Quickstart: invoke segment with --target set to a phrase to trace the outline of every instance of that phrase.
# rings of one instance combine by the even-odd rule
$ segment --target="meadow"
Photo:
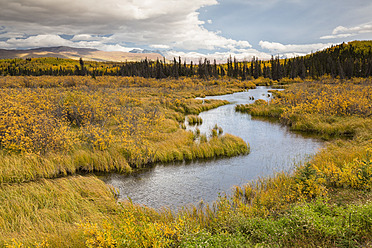
[[[129,173],[158,161],[162,162],[244,154],[249,153],[249,147],[240,139],[215,129],[210,138],[186,131],[183,124],[189,115],[192,124],[200,122],[195,116],[202,111],[222,105],[228,102],[194,100],[196,96],[226,94],[253,87],[255,82],[222,79],[205,81],[193,78],[159,80],[138,78],[100,77],[95,78],[74,76],[70,77],[1,77],[0,129],[1,158],[0,167],[0,245],[7,247],[299,247],[367,247],[372,245],[372,193],[372,118],[372,79],[337,80],[324,77],[318,81],[282,82],[289,85],[285,91],[273,92],[274,100],[269,103],[259,100],[255,104],[238,106],[236,110],[258,116],[272,116],[295,130],[315,133],[329,142],[309,163],[297,167],[292,174],[280,173],[272,177],[261,179],[236,188],[232,196],[223,195],[212,205],[203,204],[174,213],[167,209],[156,210],[127,201],[116,202],[117,192],[95,177],[76,175],[77,172],[114,171]]]

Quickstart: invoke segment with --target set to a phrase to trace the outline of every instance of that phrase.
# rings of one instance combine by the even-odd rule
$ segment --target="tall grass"
[[[372,212],[372,205],[369,201],[359,205],[340,206],[329,202],[328,198],[320,197],[310,202],[299,202],[283,205],[279,204],[273,208],[265,208],[270,205],[276,205],[275,201],[262,201],[268,196],[264,189],[259,189],[263,198],[246,203],[242,202],[240,197],[235,196],[231,198],[223,196],[212,205],[201,206],[181,211],[175,214],[166,210],[158,211],[135,205],[129,202],[124,203],[118,221],[110,225],[88,224],[82,225],[86,238],[86,242],[96,247],[105,244],[113,244],[123,247],[248,247],[254,246],[277,247],[312,247],[316,246],[327,247],[338,247],[342,246],[351,247],[367,246],[371,244],[371,229],[372,221],[370,217]],[[272,197],[280,201],[283,194]],[[272,184],[269,188],[275,188]]]
[[[75,150],[72,152],[64,154],[49,154],[45,156],[41,156],[36,154],[3,154],[0,158],[0,183],[26,182],[42,178],[52,178],[74,174],[77,172],[89,172],[100,171],[104,172],[115,171],[127,173],[132,171],[132,169],[122,155],[116,150],[110,149],[105,151],[83,150]]]
[[[199,247],[221,247],[230,246],[235,247],[258,246],[304,247],[365,246],[371,245],[372,203],[368,201],[358,205],[336,205],[321,197],[308,203],[287,197],[299,176],[291,177],[283,173],[271,179],[263,179],[258,183],[238,189],[232,197],[222,196],[212,205],[203,205],[173,213],[166,209],[156,211],[152,209],[127,202],[116,204],[113,194],[97,179],[90,177],[70,177],[61,179],[45,180],[17,185],[2,185],[1,190],[3,197],[0,208],[2,235],[2,245],[7,244],[11,247],[16,247],[15,242],[26,245],[47,244],[51,247]]]
[[[131,154],[123,153],[123,148],[119,146],[114,146],[103,151],[87,149],[77,149],[67,153],[53,153],[42,156],[35,154],[3,154],[0,158],[0,183],[26,182],[40,178],[51,178],[75,174],[78,172],[110,172],[115,171],[123,173],[130,173],[135,169],[159,162],[167,162],[219,157],[227,156],[228,157],[249,153],[249,148],[243,140],[237,137],[227,134],[223,136],[214,138],[206,142],[196,143],[194,140],[194,134],[180,129],[177,133],[169,134],[167,141],[153,142],[148,148],[148,150],[137,151]],[[128,164],[128,160],[132,162],[132,164]]]
[[[201,117],[196,115],[189,115],[187,116],[187,120],[189,124],[190,125],[201,125],[203,121]]]
[[[18,184],[1,184],[0,189],[0,246],[4,247],[6,243],[13,244],[12,238],[26,245],[33,246],[38,243],[40,244],[45,241],[50,247],[84,247],[83,231],[76,224],[84,222],[102,222],[107,221],[116,214],[118,207],[112,193],[108,190],[106,185],[95,177],[87,176],[88,177],[76,176],[50,180],[43,179],[33,182]]]
[[[238,112],[244,113],[248,113],[253,116],[257,116],[272,117],[278,118],[283,113],[283,109],[282,108],[275,105],[272,105],[265,101],[266,100],[258,99],[260,100],[256,100],[253,104],[242,104],[236,105],[235,110]]]
[[[213,138],[207,141],[202,141],[198,143],[194,143],[194,133],[184,131],[180,131],[171,136],[167,141],[157,143],[153,149],[155,150],[154,161],[161,162],[167,162],[200,159],[219,157],[223,156],[230,157],[249,153],[249,146],[240,138],[227,134],[223,136]],[[183,132],[187,135],[179,135]]]

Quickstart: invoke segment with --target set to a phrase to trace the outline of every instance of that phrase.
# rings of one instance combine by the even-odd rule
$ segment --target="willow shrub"
[[[2,99],[0,103],[0,147],[4,150],[15,153],[23,152],[32,153],[45,153],[49,151],[55,151],[68,150],[72,144],[72,134],[66,122],[62,119],[55,118],[53,114],[52,100],[56,95],[49,95],[50,91],[38,89],[36,90],[7,89],[0,91],[0,98]]]

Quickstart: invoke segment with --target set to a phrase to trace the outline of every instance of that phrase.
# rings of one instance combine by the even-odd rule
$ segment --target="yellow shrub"
[[[52,102],[48,96],[48,92],[28,90],[20,91],[12,90],[0,91],[0,97],[2,100],[0,104],[0,146],[6,150],[16,152],[42,152],[64,150],[68,150],[73,140],[68,127],[64,121],[53,116],[53,107]]]
[[[366,189],[368,190],[372,188],[372,151],[370,143],[364,146],[351,148],[351,144],[346,143],[341,147],[337,147],[331,146],[327,151],[323,151],[317,155],[313,163],[314,168],[318,171],[316,172],[323,177],[326,184],[337,187],[349,187],[357,189]]]
[[[90,145],[95,149],[100,150],[105,150],[110,147],[111,144],[115,141],[115,137],[111,134],[110,130],[105,129],[101,126],[89,124],[86,125],[80,129],[81,135],[81,139],[86,142]]]
[[[117,247],[117,243],[114,239],[112,235],[112,226],[106,223],[103,228],[99,228],[97,224],[87,223],[86,223],[78,225],[84,230],[84,235],[87,237],[86,242],[86,246],[89,248],[110,248]]]

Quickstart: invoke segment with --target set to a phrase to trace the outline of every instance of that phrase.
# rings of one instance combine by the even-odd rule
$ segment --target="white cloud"
[[[229,39],[221,31],[210,31],[206,27],[213,23],[211,19],[220,21],[231,17],[226,9],[220,19],[215,19],[215,16],[208,16],[205,22],[200,20],[199,11],[207,11],[201,8],[218,4],[217,0],[143,0],[139,1],[129,0],[59,0],[57,5],[55,1],[45,0],[0,0],[0,48],[30,48],[44,46],[63,46],[86,47],[109,51],[128,51],[138,48],[144,49],[148,48],[187,51],[182,54],[191,58],[207,57],[216,58],[224,61],[231,55],[241,59],[250,59],[254,56],[264,59],[279,54],[291,57],[322,49],[332,45],[332,43],[321,43],[300,45],[263,41],[258,44],[268,53],[255,51],[247,40]],[[323,35],[322,39],[344,38],[357,34],[372,33],[372,22],[352,27],[337,26],[329,35]],[[263,7],[273,8],[285,3],[287,7],[295,3],[304,3],[304,0],[231,0],[228,5],[247,6],[257,5],[261,11]],[[265,31],[265,23],[258,25],[254,22],[248,22],[241,26],[235,25],[234,30],[239,29],[239,35],[244,33],[252,35],[250,39],[254,40],[254,34],[250,30],[259,27],[266,40],[271,40],[276,33]],[[278,28],[277,33],[289,32],[284,29]],[[285,21],[285,15],[276,8],[274,13],[282,13]],[[220,26],[221,30],[228,30],[229,27]],[[167,52],[176,56],[181,52]],[[194,53],[195,50],[199,51],[203,50],[203,53]],[[254,9],[248,8],[252,13],[253,18]],[[234,13],[233,8],[230,13]]]
[[[11,38],[9,39],[5,42],[0,42],[0,46],[6,48],[22,47],[20,48],[28,47],[37,47],[58,46],[70,46],[74,43],[65,39],[64,39],[57,35],[40,35],[36,36],[31,36],[27,38],[23,39],[24,38]]]
[[[331,46],[334,43],[317,43],[313,44],[295,45],[291,44],[285,45],[276,42],[260,41],[259,44],[260,45],[262,49],[266,49],[273,53],[278,54],[276,53],[283,54],[307,54],[313,51],[321,50]]]
[[[49,26],[69,25],[78,26],[91,26],[91,28],[97,24],[101,24],[107,27],[111,24],[120,21],[141,20],[148,19],[168,14],[173,15],[177,14],[181,16],[188,12],[197,10],[201,7],[209,5],[217,4],[216,0],[159,0],[155,1],[149,0],[136,1],[130,0],[81,0],[77,1],[73,0],[59,0],[58,3],[51,1],[29,0],[0,0],[1,7],[1,12],[2,20],[8,20],[20,22],[32,22]],[[122,23],[117,24],[122,26]]]
[[[97,41],[105,39],[105,36],[104,38],[90,35],[91,34],[77,34],[79,35],[74,35],[74,37],[70,40],[75,41]]]
[[[167,49],[171,48],[167,45],[159,44],[154,44],[149,46],[152,48],[159,49]]]
[[[339,26],[334,29],[332,33],[333,34],[335,35],[340,34],[350,33],[354,32],[359,33],[363,33],[372,32],[372,24],[370,23],[366,23],[368,24],[364,24],[357,26],[349,28],[347,28],[343,26]]]
[[[0,38],[20,38],[24,37],[24,33],[16,32],[3,32],[5,33],[0,33]]]
[[[353,34],[339,34],[335,35],[328,35],[320,37],[320,39],[334,39],[341,38],[345,38],[350,37],[355,35]]]
[[[81,41],[79,42],[74,42],[72,46],[74,47],[83,48],[93,48],[104,51],[114,51],[129,52],[134,49],[138,49],[142,50],[141,48],[135,47],[127,47],[117,44],[106,44],[102,43],[99,41]]]
[[[127,40],[126,41],[143,44],[148,44],[150,40],[152,44],[160,44],[167,45],[172,48],[177,49],[194,50],[203,49],[212,50],[221,48],[224,49],[231,49],[237,47],[252,47],[247,41],[239,41],[223,37],[217,32],[213,32],[206,29],[202,26],[203,22],[199,20],[198,12],[191,12],[183,18],[176,21],[169,20],[169,17],[162,17],[162,20],[158,20],[141,23],[137,23],[136,26],[141,32],[132,29],[128,30],[123,30],[110,37],[113,41]]]
[[[12,38],[5,41],[0,41],[0,47],[5,48],[11,49],[17,47],[17,48],[40,47],[66,46],[81,48],[94,48],[105,51],[117,51],[128,52],[134,49],[138,49],[138,47],[127,47],[117,44],[106,44],[96,40],[80,40],[76,42],[69,40],[63,38],[58,35],[52,35],[41,35],[31,36],[27,38]],[[102,39],[106,39],[103,36]]]
[[[361,24],[357,26],[351,27],[338,26],[333,30],[331,35],[326,35],[319,38],[321,39],[329,39],[344,38],[358,35],[368,33],[372,33],[372,22],[368,22],[370,23]]]
[[[218,63],[225,63],[230,56],[233,58],[235,57],[238,61],[250,61],[254,57],[258,58],[262,60],[267,60],[271,58],[271,55],[263,52],[258,51],[254,49],[240,49],[234,52],[219,52],[209,53],[203,54],[205,53],[191,52],[169,51],[163,52],[163,53],[167,59],[172,59],[179,56],[184,59],[188,62],[192,61],[197,64],[201,58],[202,61],[205,57],[206,58],[212,61],[215,59]]]
[[[4,44],[8,47],[18,48],[18,45],[33,47],[47,44],[43,38],[52,35],[51,44],[72,44],[68,41],[80,42],[84,41],[96,41],[104,45],[116,43],[122,46],[127,42],[141,45],[160,44],[164,47],[193,50],[202,49],[224,49],[247,48],[252,46],[246,41],[242,41],[225,38],[218,33],[207,30],[203,26],[204,22],[199,19],[198,9],[204,7],[218,4],[217,0],[144,0],[140,1],[126,0],[108,0],[104,1],[98,0],[59,0],[57,5],[54,1],[27,0],[0,0],[0,21],[7,31],[2,37],[10,39]],[[65,40],[58,36],[63,34],[74,35],[71,40]],[[18,32],[18,36],[14,37],[8,32]],[[23,36],[28,38],[23,40],[19,39],[14,40],[11,38],[19,38]],[[112,35],[108,38],[102,37],[106,35]],[[90,45],[98,44],[91,42]]]

